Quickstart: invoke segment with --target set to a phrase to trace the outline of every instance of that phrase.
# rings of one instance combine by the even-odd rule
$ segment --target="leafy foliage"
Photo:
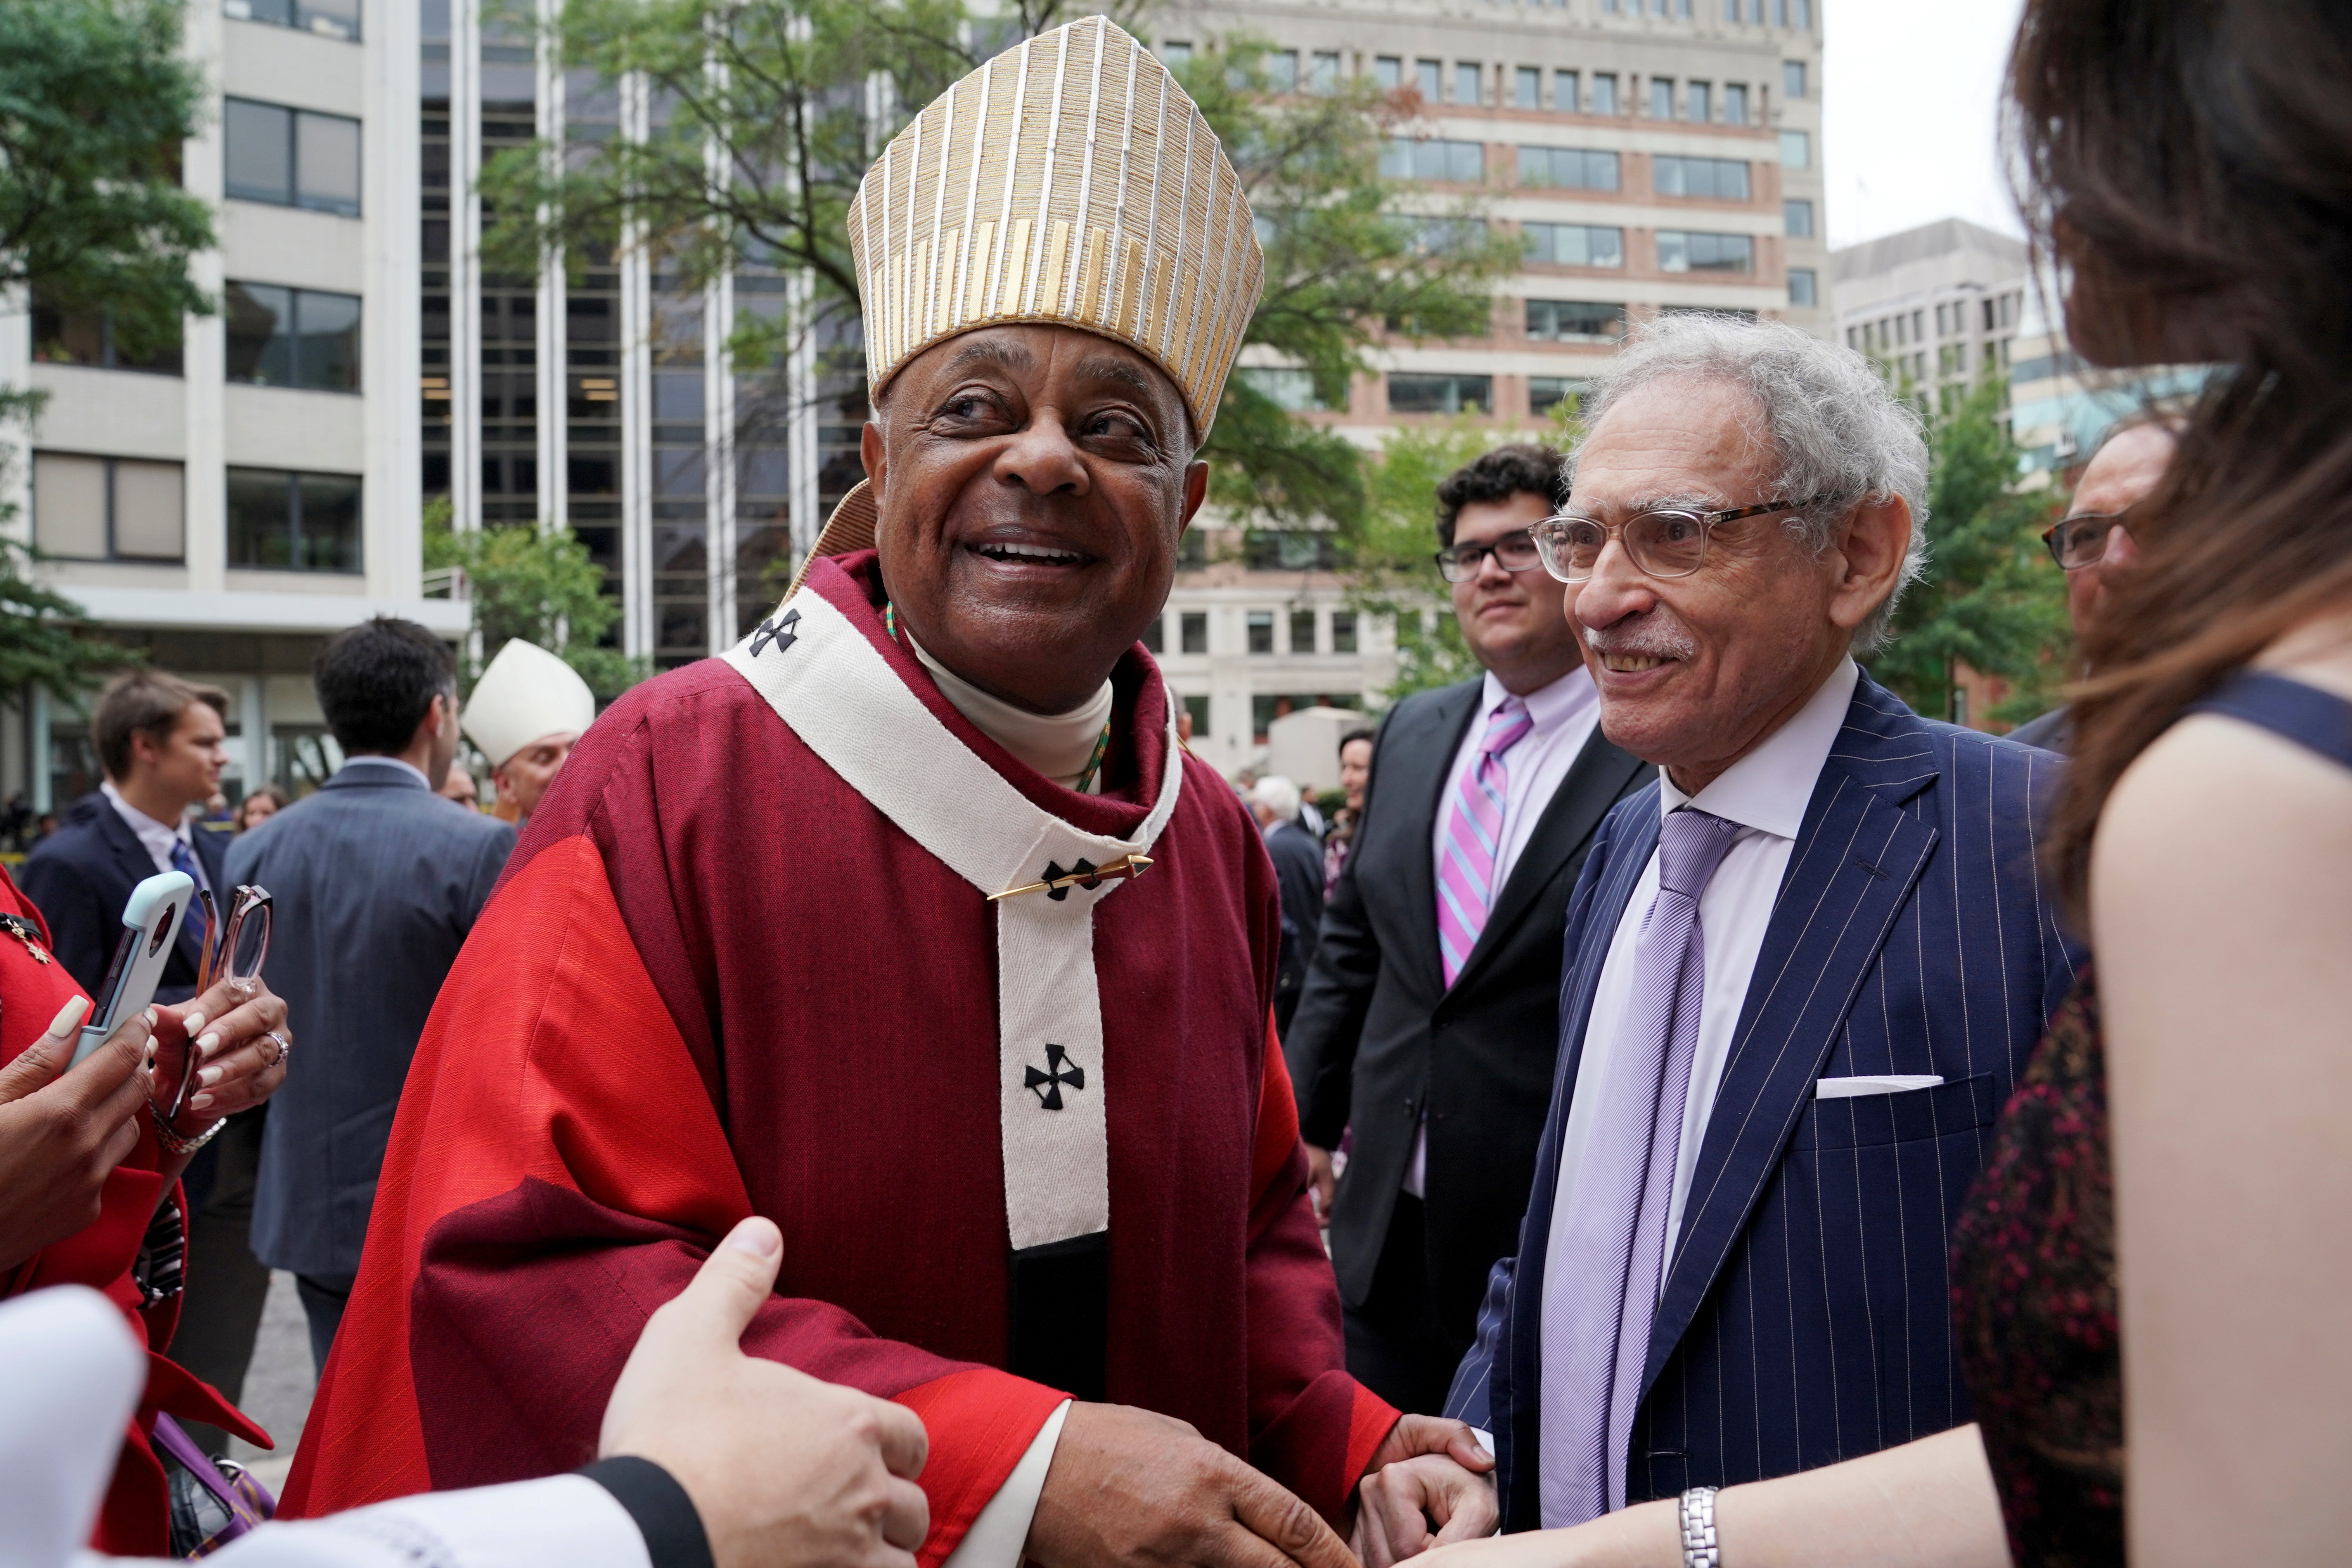
[[[739,372],[758,374],[822,323],[835,330],[857,309],[845,214],[872,158],[908,117],[996,50],[1079,14],[1061,0],[1024,0],[1017,9],[981,17],[960,0],[566,0],[551,40],[563,65],[610,79],[644,72],[656,110],[650,133],[560,151],[543,143],[502,153],[484,168],[481,188],[491,216],[483,248],[492,268],[527,275],[558,248],[573,258],[635,237],[683,287],[695,288],[749,262],[807,274],[814,291],[798,315],[740,313],[730,347]],[[1380,138],[1419,111],[1416,94],[1384,96],[1357,81],[1323,95],[1278,90],[1265,41],[1234,37],[1202,51],[1179,73],[1233,158],[1256,213],[1268,262],[1266,289],[1244,341],[1307,372],[1324,403],[1344,406],[1348,384],[1393,319],[1421,335],[1484,335],[1491,309],[1485,282],[1515,263],[1510,246],[1472,221],[1441,226],[1396,218],[1414,202],[1379,174]],[[1339,437],[1293,417],[1239,374],[1228,385],[1209,445],[1216,501],[1258,518],[1353,523],[1364,509],[1360,456]]]
[[[457,568],[466,576],[479,659],[485,664],[510,638],[522,637],[557,653],[603,698],[614,697],[650,673],[646,663],[598,644],[622,612],[618,604],[603,592],[604,574],[572,531],[519,524],[462,531],[454,530],[446,497],[429,501],[425,520],[424,564],[428,571]],[[468,693],[482,667],[470,653],[461,675]]]
[[[1481,668],[1469,651],[1452,607],[1448,585],[1435,566],[1434,492],[1444,479],[1486,450],[1500,436],[1467,423],[1403,429],[1391,437],[1368,475],[1368,503],[1359,527],[1349,531],[1347,574],[1350,602],[1362,613],[1391,620],[1396,628],[1397,676],[1384,695],[1391,702],[1418,691],[1456,683],[1478,673]]]
[[[1927,531],[1929,556],[1926,577],[1913,586],[1894,616],[1892,643],[1870,662],[1872,673],[1921,713],[1941,718],[1953,712],[1958,665],[2010,681],[2013,694],[1991,716],[2021,721],[2049,708],[2070,663],[2065,655],[2071,640],[2063,574],[2050,560],[2038,536],[2052,514],[2049,499],[2018,492],[2019,451],[1999,417],[2001,387],[1989,381],[1935,419],[1930,431],[1932,460]]]
[[[0,532],[0,689],[16,690],[28,684],[40,685],[61,701],[79,708],[84,694],[102,675],[139,659],[139,653],[92,635],[78,604],[31,580],[26,569],[35,556],[30,545]]]

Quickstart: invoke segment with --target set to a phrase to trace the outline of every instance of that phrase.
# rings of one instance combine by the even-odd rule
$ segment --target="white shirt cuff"
[[[1019,1568],[1034,1516],[1071,1402],[1065,1401],[1051,1414],[1019,1462],[943,1564],[943,1568]]]

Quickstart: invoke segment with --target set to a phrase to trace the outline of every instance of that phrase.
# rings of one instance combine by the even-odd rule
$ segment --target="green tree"
[[[184,9],[173,0],[10,0],[0,5],[0,289],[31,289],[63,311],[104,317],[124,352],[142,355],[178,341],[184,313],[207,313],[214,305],[187,275],[190,256],[214,243],[208,207],[179,187],[180,144],[195,132],[204,89],[201,75],[179,54]],[[32,580],[36,551],[12,537],[0,537],[0,687],[37,684],[76,706],[96,674],[132,659],[131,652],[97,638],[76,604]],[[36,389],[0,385],[0,426],[30,424],[43,399]],[[0,468],[15,458],[12,446],[0,440]]]
[[[424,534],[424,565],[428,572],[455,568],[464,574],[479,659],[486,662],[510,638],[522,637],[557,653],[604,699],[617,695],[649,674],[646,662],[598,644],[621,613],[619,605],[604,592],[604,574],[572,530],[518,524],[460,531],[453,529],[448,499],[437,497],[426,506]],[[461,675],[467,693],[481,669],[470,652]]]
[[[1919,711],[1935,718],[1951,715],[1960,664],[2009,681],[2013,694],[1990,716],[2018,721],[2045,710],[2067,671],[2070,639],[2063,575],[2050,560],[2038,536],[2053,511],[2049,498],[2018,491],[2019,452],[2000,416],[2002,387],[1989,381],[1935,417],[1929,432],[1932,461],[1927,531],[1929,553],[1926,576],[1911,588],[1893,618],[1891,644],[1868,662],[1873,674]]]
[[[1432,557],[1437,548],[1433,494],[1444,479],[1506,437],[1466,424],[1402,429],[1391,436],[1367,475],[1367,502],[1359,524],[1347,531],[1344,572],[1350,604],[1361,613],[1393,622],[1397,637],[1397,675],[1384,695],[1391,702],[1414,692],[1449,685],[1477,673],[1479,668],[1462,635],[1444,581]]]
[[[1024,0],[1017,11],[983,17],[954,0],[567,0],[551,40],[564,66],[612,78],[643,72],[661,113],[644,141],[618,137],[563,153],[544,144],[504,152],[484,168],[488,262],[509,272],[531,273],[558,247],[573,258],[635,235],[686,287],[698,286],[748,262],[807,273],[814,296],[800,317],[740,313],[730,350],[739,371],[772,368],[814,320],[845,321],[857,307],[845,214],[874,154],[909,115],[1001,47],[1079,14],[1061,0]],[[1381,138],[1419,110],[1416,95],[1382,96],[1360,81],[1320,96],[1279,89],[1265,41],[1235,36],[1202,51],[1180,73],[1243,175],[1267,249],[1267,287],[1245,337],[1303,370],[1320,402],[1343,405],[1349,377],[1368,368],[1367,351],[1391,331],[1412,336],[1483,335],[1492,309],[1485,283],[1516,258],[1467,209],[1400,219],[1403,188],[1380,176]],[[1349,524],[1363,510],[1363,475],[1357,453],[1338,437],[1292,417],[1277,400],[1238,374],[1228,384],[1206,455],[1215,463],[1215,500],[1258,517]],[[853,349],[830,368],[858,369]]]

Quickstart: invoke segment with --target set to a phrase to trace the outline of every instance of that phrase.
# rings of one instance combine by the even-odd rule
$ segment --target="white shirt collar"
[[[1597,688],[1587,668],[1580,666],[1521,699],[1528,709],[1534,731],[1544,735],[1598,706]],[[1479,713],[1483,720],[1512,694],[1490,670],[1484,676]]]
[[[1037,715],[1001,700],[962,679],[929,654],[908,632],[905,638],[944,697],[973,725],[1036,772],[1065,787],[1074,787],[1085,773],[1111,713],[1114,699],[1113,685],[1107,679],[1093,697],[1072,710],[1054,715]],[[1089,784],[1089,793],[1100,793],[1099,773]]]
[[[382,754],[363,754],[346,758],[343,764],[345,768],[360,764],[378,764],[390,766],[404,772],[430,791],[436,787],[421,770],[402,758]]]
[[[101,781],[100,791],[150,853],[162,863],[169,863],[173,844],[191,842],[185,820],[176,826],[159,822],[128,802],[111,781]]]
[[[1661,768],[1661,816],[1688,805],[1719,817],[1792,841],[1797,836],[1819,775],[1843,725],[1861,674],[1857,665],[1850,658],[1842,660],[1805,705],[1764,741],[1693,797],[1682,793]]]

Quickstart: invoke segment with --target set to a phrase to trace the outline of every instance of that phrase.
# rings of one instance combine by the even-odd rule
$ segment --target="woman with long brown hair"
[[[2215,366],[2162,487],[2132,512],[2138,566],[2117,583],[2083,651],[2096,674],[2075,698],[2075,752],[2048,857],[2097,955],[2023,1075],[1956,1229],[1956,1321],[1977,1424],[1860,1459],[1708,1495],[1642,1504],[1580,1528],[1454,1546],[1435,1568],[1813,1564],[2171,1564],[2340,1563],[2352,1555],[2352,1337],[2342,1331],[2352,1275],[2352,8],[2339,0],[2028,0],[2011,68],[2011,128],[2027,219],[2064,288],[2073,347],[2095,364]]]

